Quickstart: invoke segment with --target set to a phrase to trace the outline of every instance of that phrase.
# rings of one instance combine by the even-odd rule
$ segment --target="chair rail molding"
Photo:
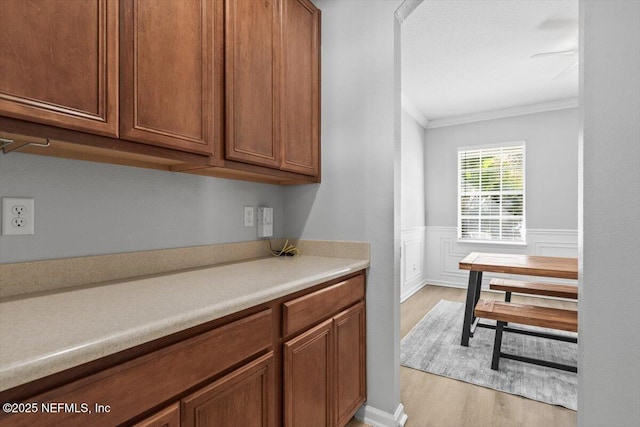
[[[458,242],[456,227],[440,226],[426,226],[425,231],[425,248],[424,281],[429,284],[445,286],[467,288],[468,272],[458,268],[458,262],[471,252],[485,252],[508,253],[547,256],[568,257],[578,257],[578,230],[546,229],[527,229],[527,245],[516,245],[468,242]],[[492,277],[505,278],[513,278],[513,275],[492,273],[483,275],[483,287],[488,288],[488,284]],[[576,283],[575,281],[569,280],[554,279],[554,282]],[[533,280],[533,278],[518,276],[523,280]]]

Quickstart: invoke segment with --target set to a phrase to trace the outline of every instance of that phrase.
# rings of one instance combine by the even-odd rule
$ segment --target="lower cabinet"
[[[136,424],[132,427],[180,427],[180,404],[177,402],[166,408]]]
[[[96,361],[91,371],[81,366],[62,373],[57,379],[45,378],[0,393],[0,402],[29,402],[41,409],[35,413],[0,413],[0,427],[47,427],[52,425],[106,427],[121,425],[140,427],[277,427],[343,427],[366,399],[365,334],[365,275],[360,273],[341,280],[335,280],[319,286],[313,291],[302,291],[247,309],[247,314],[237,313],[228,321],[220,319],[209,325],[199,325],[198,330],[172,337],[171,344],[129,349],[116,365],[108,358]]]
[[[168,407],[133,425],[133,427],[223,427],[275,427],[274,416],[274,352],[269,353],[249,363],[207,386],[187,396]]]
[[[366,344],[365,303],[361,301],[302,333],[284,342],[284,426],[289,427],[324,427],[345,426],[364,402],[366,397]],[[323,305],[324,301],[330,301],[335,293],[348,293],[357,298],[364,297],[364,277],[357,277],[285,304],[285,321],[290,325],[294,324],[292,317],[301,311],[309,313],[315,308]],[[333,300],[333,307],[340,307],[340,301]]]
[[[364,403],[366,395],[366,332],[365,306],[363,302],[341,313],[333,319],[336,346],[335,350],[336,364],[336,385],[335,389],[337,426],[345,426],[360,406]]]
[[[203,427],[207,426],[226,427],[274,427],[274,362],[273,351],[237,370],[208,386],[188,396],[181,401],[182,411],[182,427]]]
[[[329,320],[285,343],[284,362],[284,408],[285,426],[323,427],[333,425],[332,400],[335,371],[334,364],[334,329],[332,320]]]

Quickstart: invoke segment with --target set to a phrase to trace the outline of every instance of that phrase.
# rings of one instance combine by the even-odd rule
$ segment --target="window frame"
[[[457,236],[457,242],[463,244],[472,244],[514,246],[527,246],[526,209],[526,140],[513,141],[490,144],[467,146],[457,148]],[[522,147],[522,153],[522,240],[504,240],[472,238],[462,238],[462,200],[463,196],[462,185],[462,170],[461,153],[472,151],[480,151],[480,158],[482,155],[482,151],[517,147]],[[478,219],[481,220],[482,216],[482,212],[478,211]],[[500,194],[505,191],[501,189]],[[478,194],[482,194],[481,189]],[[502,172],[502,164],[500,168]]]

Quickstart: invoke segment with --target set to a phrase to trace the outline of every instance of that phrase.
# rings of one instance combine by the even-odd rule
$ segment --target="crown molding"
[[[423,128],[428,129],[430,121],[424,116],[411,100],[411,99],[407,97],[403,92],[401,95],[401,108],[405,111],[417,121]]]
[[[481,121],[517,116],[562,109],[575,108],[579,106],[579,101],[577,97],[573,97],[546,102],[519,106],[503,109],[465,115],[454,117],[439,119],[427,120],[427,128],[429,129],[463,124]],[[403,98],[403,109],[404,107],[404,96]]]

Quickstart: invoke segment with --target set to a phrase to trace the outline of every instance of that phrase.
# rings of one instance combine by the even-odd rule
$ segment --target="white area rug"
[[[555,405],[559,405],[577,411],[577,374],[507,359],[501,357],[499,372],[490,369],[495,331],[487,328],[476,328],[468,348],[460,345],[464,308],[464,303],[441,300],[407,335],[401,342],[401,362],[403,366],[459,380]],[[506,332],[503,336],[502,352],[543,359],[570,365],[577,365],[577,344]],[[529,329],[548,330],[521,326]],[[486,319],[482,323],[490,323]]]

